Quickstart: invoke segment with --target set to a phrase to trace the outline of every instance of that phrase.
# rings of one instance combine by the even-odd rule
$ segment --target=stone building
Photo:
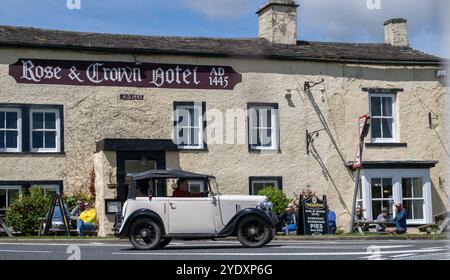
[[[350,217],[354,182],[351,167],[358,145],[358,117],[368,113],[372,116],[371,132],[366,140],[360,190],[357,203],[363,206],[367,218],[372,219],[385,206],[391,207],[394,201],[403,202],[409,209],[409,224],[416,225],[431,223],[432,215],[446,210],[449,180],[445,175],[449,157],[444,120],[444,87],[442,81],[442,60],[409,47],[406,20],[396,19],[385,21],[385,43],[364,44],[303,41],[297,33],[297,6],[294,0],[271,0],[259,10],[259,38],[229,39],[141,36],[70,32],[0,25],[0,208],[6,208],[14,194],[36,184],[51,192],[72,193],[93,184],[95,188],[100,235],[110,234],[115,215],[106,214],[105,203],[110,200],[125,201],[127,185],[126,173],[156,168],[185,170],[215,175],[223,194],[253,194],[265,185],[280,188],[289,196],[310,184],[319,194],[327,195],[330,208],[337,213],[339,225],[344,228]],[[191,182],[192,188],[203,188],[202,182]],[[160,189],[157,195],[166,195],[170,190]],[[180,114],[190,121],[180,123]]]

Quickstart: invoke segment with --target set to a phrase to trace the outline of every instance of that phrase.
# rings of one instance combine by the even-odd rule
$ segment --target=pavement
[[[138,251],[133,249],[127,240],[89,239],[52,240],[38,239],[31,240],[11,239],[0,239],[0,260],[135,260],[230,260],[234,261],[243,260],[389,260],[450,260],[450,243],[446,240],[400,240],[396,239],[372,240],[274,240],[264,247],[253,249],[243,248],[236,239],[189,241],[173,240],[166,248],[155,251]]]

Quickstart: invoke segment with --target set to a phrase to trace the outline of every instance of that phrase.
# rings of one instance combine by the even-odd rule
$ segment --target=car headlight
[[[260,206],[258,207],[264,210],[271,210],[273,209],[273,205],[272,202],[268,201],[263,201],[265,202],[261,202],[258,206]]]

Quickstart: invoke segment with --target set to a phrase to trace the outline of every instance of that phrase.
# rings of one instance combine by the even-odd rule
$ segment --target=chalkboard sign
[[[328,214],[326,196],[323,196],[323,199],[321,201],[317,196],[313,195],[308,197],[301,197],[301,208],[303,219],[303,233],[306,235],[322,235],[328,233]]]

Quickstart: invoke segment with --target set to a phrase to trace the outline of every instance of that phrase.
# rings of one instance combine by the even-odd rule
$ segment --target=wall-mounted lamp
[[[319,132],[324,130],[326,129],[321,129],[319,130],[315,130],[317,131],[309,132],[310,131],[306,130],[306,147],[307,155],[309,155],[310,154],[309,149],[310,145],[314,142],[314,137],[318,138],[319,136]]]
[[[290,89],[286,89],[287,92],[289,92],[285,94],[285,97],[288,103],[288,106],[291,107],[295,107],[295,105],[292,100],[292,95],[291,91],[293,90]]]

